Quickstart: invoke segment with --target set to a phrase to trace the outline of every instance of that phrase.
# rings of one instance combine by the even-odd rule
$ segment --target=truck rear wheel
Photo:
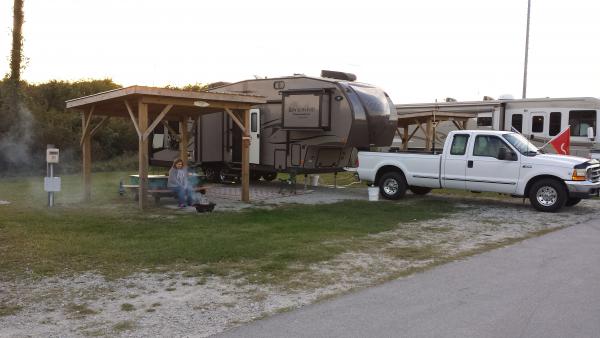
[[[412,186],[408,188],[413,194],[418,195],[424,195],[428,194],[432,190],[431,188],[423,187]]]
[[[395,172],[388,172],[381,177],[379,181],[380,194],[386,199],[396,200],[401,198],[406,194],[407,185],[404,177],[401,173]]]
[[[544,212],[555,212],[562,208],[566,203],[568,198],[566,189],[559,181],[552,179],[542,179],[541,181],[535,182],[531,188],[529,195],[530,202],[535,209]]]

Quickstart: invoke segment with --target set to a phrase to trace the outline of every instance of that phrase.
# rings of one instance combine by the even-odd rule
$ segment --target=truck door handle
[[[468,165],[467,163],[468,168],[473,168],[473,160],[468,160]]]

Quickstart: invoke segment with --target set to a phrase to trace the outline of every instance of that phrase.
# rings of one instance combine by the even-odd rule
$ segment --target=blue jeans
[[[186,187],[178,186],[176,187],[171,187],[170,189],[174,192],[176,193],[179,205],[185,205],[187,201],[187,205],[192,205],[194,203],[195,199],[193,188],[192,190],[191,187]]]

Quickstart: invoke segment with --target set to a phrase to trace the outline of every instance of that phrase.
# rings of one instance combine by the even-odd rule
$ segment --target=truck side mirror
[[[594,128],[590,126],[590,127],[587,128],[587,137],[588,139],[593,141],[595,137],[594,132]]]

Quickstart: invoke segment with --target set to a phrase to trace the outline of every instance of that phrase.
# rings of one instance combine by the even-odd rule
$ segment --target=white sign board
[[[47,163],[59,163],[59,149],[55,148],[49,148],[46,153],[47,155]]]
[[[45,177],[44,180],[44,191],[49,192],[57,192],[61,191],[61,178],[59,177]]]

